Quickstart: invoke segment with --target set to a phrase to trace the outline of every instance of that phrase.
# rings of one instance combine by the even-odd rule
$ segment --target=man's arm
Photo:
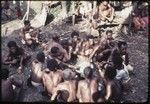
[[[16,87],[21,87],[23,85],[23,81],[19,80],[17,80],[12,76],[11,75],[10,79],[13,85],[18,86]]]
[[[128,65],[129,63],[129,56],[127,52],[125,55],[125,65]]]
[[[77,94],[76,95],[78,99],[81,99],[80,88],[80,82],[78,83],[78,87]]]
[[[111,89],[111,84],[109,82],[108,85],[106,87],[106,91],[105,100],[107,101],[110,97],[112,92]]]
[[[54,89],[53,93],[51,97],[51,101],[54,101],[57,95],[57,93],[60,88],[59,89],[60,85],[59,85],[55,88]]]

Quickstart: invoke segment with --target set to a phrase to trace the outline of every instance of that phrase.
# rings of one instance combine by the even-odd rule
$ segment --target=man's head
[[[106,64],[104,77],[109,80],[113,80],[115,77],[117,73],[115,67],[114,69],[113,65],[109,64],[107,66]]]
[[[79,36],[79,33],[77,31],[73,31],[71,34],[71,39],[72,37],[74,41],[77,41]]]
[[[90,35],[86,37],[88,38],[87,39],[89,43],[89,45],[93,45],[94,43],[94,36]]]
[[[70,45],[69,41],[66,39],[65,39],[61,41],[61,45],[62,45],[64,49],[68,50],[68,48]]]
[[[106,33],[107,39],[112,39],[112,32],[113,34],[112,30],[107,30]]]
[[[108,1],[102,1],[102,3],[105,7],[106,6],[108,5]]]
[[[25,26],[30,26],[31,25],[29,20],[25,20],[24,23]]]
[[[68,68],[63,71],[64,77],[63,75],[64,80],[71,80],[75,79],[76,73],[71,70],[71,69]]]
[[[7,79],[9,76],[9,70],[7,68],[3,68],[1,71],[1,79]]]
[[[53,57],[57,57],[61,55],[61,53],[59,49],[59,48],[54,46],[54,47],[51,48],[51,53]]]
[[[57,98],[56,96],[57,102],[67,102],[67,101],[69,97],[69,92],[66,90],[58,90],[57,93]]]
[[[118,41],[118,49],[120,50],[121,54],[126,54],[127,48],[127,43],[126,42],[122,40],[123,41]]]
[[[10,52],[15,53],[18,46],[17,45],[15,41],[9,41],[7,45],[8,49],[9,47]]]
[[[52,71],[57,71],[55,70],[59,68],[59,66],[58,62],[54,59],[50,59],[48,60],[47,61],[47,68]]]
[[[60,39],[61,38],[57,35],[53,36],[52,38],[55,42],[59,43]]]
[[[38,61],[43,63],[45,60],[45,54],[43,52],[39,52],[36,57]]]
[[[85,79],[86,78],[91,79],[92,77],[92,69],[90,67],[86,67],[84,70]]]

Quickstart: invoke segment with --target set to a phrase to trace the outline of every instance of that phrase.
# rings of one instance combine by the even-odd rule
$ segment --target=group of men
[[[32,61],[30,73],[29,77],[27,80],[27,86],[31,87],[36,87],[38,92],[42,94],[43,96],[48,95],[51,101],[62,102],[120,102],[123,100],[122,97],[125,87],[127,87],[130,80],[129,72],[132,68],[129,64],[129,58],[127,50],[127,45],[126,41],[122,40],[117,40],[112,37],[113,31],[108,29],[105,34],[101,37],[95,37],[91,35],[86,35],[85,39],[80,37],[80,33],[77,31],[73,31],[67,39],[60,39],[60,36],[52,36],[46,44],[42,44],[43,50],[37,53],[36,58]],[[22,73],[26,63],[30,61],[31,55],[26,55],[25,50],[18,46],[15,41],[9,41],[7,45],[9,49],[9,53],[7,57],[3,62],[3,64],[17,67],[19,73]],[[15,96],[13,85],[18,86],[22,86],[24,81],[17,81],[13,76],[9,76],[9,72],[7,68],[2,68],[2,101],[13,101]],[[23,29],[21,29],[20,35],[23,43],[29,48],[33,48],[32,46],[39,48],[38,45],[42,45],[41,44],[38,39],[38,36],[40,31],[36,29],[30,25],[30,21],[25,20]]]

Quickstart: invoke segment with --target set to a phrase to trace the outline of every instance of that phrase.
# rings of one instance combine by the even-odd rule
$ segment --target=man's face
[[[94,40],[93,39],[89,39],[89,45],[93,45],[94,44]]]
[[[26,27],[30,27],[32,25],[29,23],[24,26]]]
[[[107,1],[103,1],[102,3],[105,7],[106,5],[107,7],[108,3]]]
[[[16,51],[16,47],[10,47],[9,50],[13,53],[17,52]]]
[[[75,35],[73,38],[74,41],[77,41],[78,39],[77,35],[76,37]]]
[[[112,33],[108,33],[107,35],[107,39],[111,39],[112,37]]]
[[[127,46],[126,45],[122,45],[120,50],[123,55],[126,54],[127,50]]]

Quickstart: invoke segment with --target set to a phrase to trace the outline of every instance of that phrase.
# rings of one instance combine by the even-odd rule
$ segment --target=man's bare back
[[[46,88],[48,92],[48,94],[53,94],[53,90],[56,86],[57,88],[57,86],[62,80],[62,78],[63,74],[61,70],[57,70],[56,72],[51,71],[47,72],[44,72],[43,77],[42,76],[43,83]]]
[[[98,85],[96,80],[90,80],[92,81],[88,80],[81,80],[80,82],[79,80],[78,88],[77,97],[79,100],[79,102],[94,102],[93,98],[93,94],[97,92]]]
[[[43,68],[42,65],[43,67],[42,63],[35,60],[35,61],[32,62],[32,74],[31,78],[32,76],[32,81],[39,83],[43,82],[42,81],[42,72],[43,74],[42,69]]]
[[[54,90],[54,94],[52,95],[51,100],[54,100],[57,95],[57,91],[61,90],[65,90],[69,92],[69,99],[68,97],[67,102],[74,102],[76,99],[76,80],[69,80],[71,81],[66,81],[59,84],[57,86]]]

